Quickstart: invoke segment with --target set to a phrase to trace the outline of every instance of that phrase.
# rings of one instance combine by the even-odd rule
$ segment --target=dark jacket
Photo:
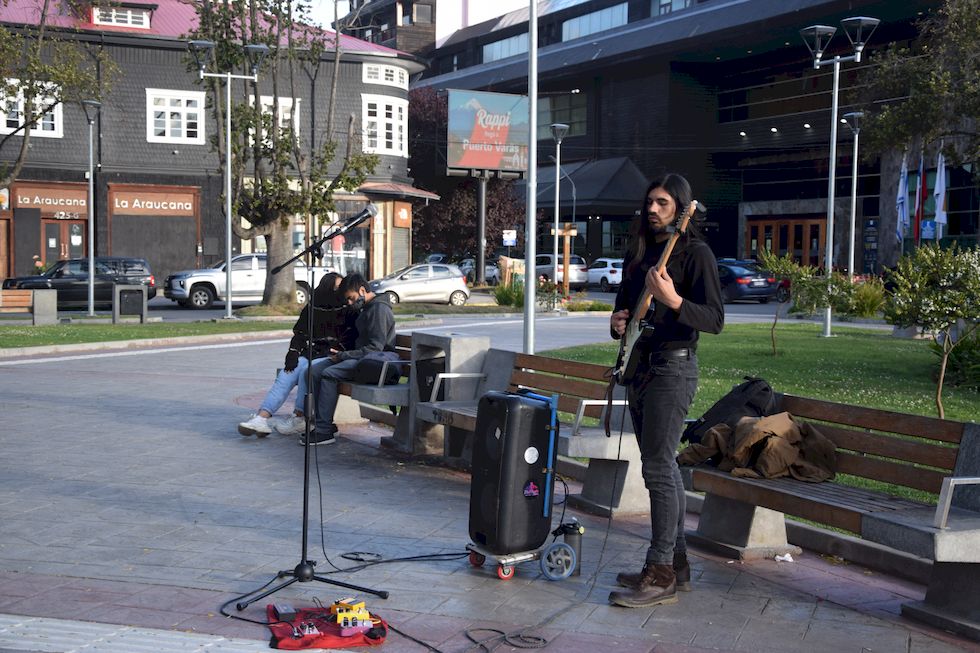
[[[366,303],[355,321],[356,339],[353,348],[338,353],[338,360],[359,359],[372,352],[387,351],[393,351],[395,344],[395,322],[393,312],[390,304],[385,297],[378,296]]]
[[[314,292],[312,300],[313,314],[312,339],[309,322],[310,304],[305,305],[293,328],[293,336],[290,342],[289,350],[305,357],[309,354],[309,345],[312,340],[312,359],[321,358],[330,355],[329,349],[345,350],[353,347],[356,334],[353,327],[358,313],[349,308],[334,287],[337,274],[331,273],[323,277]]]

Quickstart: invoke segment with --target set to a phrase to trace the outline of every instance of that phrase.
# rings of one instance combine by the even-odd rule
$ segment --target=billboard
[[[524,172],[527,168],[529,124],[529,105],[527,96],[460,90],[448,90],[448,129],[447,168],[490,170],[513,172]]]

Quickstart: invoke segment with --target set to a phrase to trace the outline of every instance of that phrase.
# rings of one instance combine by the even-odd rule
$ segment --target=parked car
[[[2,286],[5,289],[15,288],[22,289],[57,289],[57,305],[58,309],[86,308],[88,304],[88,282],[89,258],[57,261],[42,274],[4,279]],[[117,284],[132,285],[145,285],[147,289],[147,298],[152,299],[156,294],[155,279],[146,260],[139,258],[117,257],[96,257],[94,263],[95,270],[94,289],[94,305],[105,308],[113,305],[113,286]]]
[[[606,292],[613,288],[618,288],[622,281],[623,275],[623,259],[619,258],[599,258],[594,261],[588,267],[587,276],[589,285],[598,285],[603,292]]]
[[[458,266],[470,284],[475,282],[476,263],[474,258],[465,258],[458,263]],[[485,260],[485,280],[488,285],[496,285],[500,280],[500,272],[498,266],[491,262]]]
[[[443,253],[431,253],[425,258],[424,263],[430,263],[428,264],[438,263],[442,263],[447,264],[450,260],[449,254]]]
[[[197,309],[207,309],[217,300],[225,301],[225,289],[227,276],[225,262],[221,261],[212,268],[179,271],[167,277],[164,287],[164,296],[181,306]],[[266,282],[267,257],[265,253],[239,254],[232,258],[232,301],[257,301],[262,299]],[[305,305],[310,291],[309,270],[303,262],[297,261],[294,266],[294,276],[296,284],[296,302]],[[334,268],[315,266],[313,280],[314,288],[323,275],[332,272]]]
[[[470,295],[463,272],[456,265],[444,264],[414,264],[401,269],[383,278],[369,282],[372,292],[385,295],[393,305],[403,301],[412,302],[438,302],[461,306],[465,304]]]
[[[779,287],[779,281],[770,273],[762,269],[755,263],[751,261],[728,260],[724,259],[718,262],[718,267],[723,302],[727,303],[737,300],[755,300],[765,304],[777,295]]]
[[[587,266],[585,261],[581,256],[570,255],[569,287],[573,290],[583,290],[587,285],[588,281]],[[554,254],[541,254],[536,256],[536,275],[550,281],[553,275]],[[558,256],[558,275],[557,282],[563,282],[564,276],[564,256]]]

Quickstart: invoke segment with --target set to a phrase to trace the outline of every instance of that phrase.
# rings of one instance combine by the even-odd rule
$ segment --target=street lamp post
[[[569,130],[569,125],[561,123],[551,123],[550,128],[551,132],[556,143],[555,170],[555,189],[554,212],[553,247],[554,256],[552,281],[555,287],[555,294],[558,295],[558,281],[559,257],[558,253],[560,224],[559,226],[560,210],[560,181],[561,159],[561,148],[562,140]]]
[[[855,253],[856,206],[858,178],[858,161],[860,124],[864,112],[851,112],[843,115],[843,119],[847,122],[853,133],[852,173],[851,201],[848,264],[848,278],[853,282],[854,275]]]
[[[89,318],[95,316],[94,304],[95,252],[94,205],[94,155],[93,134],[95,120],[102,104],[95,100],[83,100],[81,104],[87,120],[89,129],[89,136],[88,195],[87,199],[88,217],[88,289],[87,305]]]
[[[200,80],[208,77],[225,79],[226,96],[225,111],[226,117],[225,126],[226,130],[225,184],[226,244],[225,251],[226,278],[225,301],[226,310],[225,319],[232,319],[232,200],[231,163],[231,79],[239,79],[254,82],[258,81],[257,71],[262,60],[268,53],[268,47],[263,44],[250,44],[243,47],[251,65],[252,75],[236,75],[230,71],[223,73],[206,73],[205,69],[211,54],[215,46],[214,42],[203,40],[189,41],[188,46],[198,65]]]
[[[836,150],[838,115],[839,76],[841,64],[847,62],[860,63],[863,50],[868,39],[879,23],[879,19],[861,16],[844,19],[841,23],[855,53],[848,56],[837,55],[831,60],[822,60],[823,54],[838,28],[824,25],[815,25],[802,29],[800,33],[811,53],[814,60],[813,67],[818,70],[825,65],[833,65],[830,148],[828,191],[826,244],[824,265],[829,285],[833,268],[834,210],[836,171]],[[831,337],[831,309],[829,304],[825,310],[824,329],[823,336]]]

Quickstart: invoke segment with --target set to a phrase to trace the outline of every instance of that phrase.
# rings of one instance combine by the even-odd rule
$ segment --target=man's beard
[[[649,233],[652,235],[657,235],[670,233],[671,229],[671,225],[662,225],[657,222],[652,221],[648,218]]]

